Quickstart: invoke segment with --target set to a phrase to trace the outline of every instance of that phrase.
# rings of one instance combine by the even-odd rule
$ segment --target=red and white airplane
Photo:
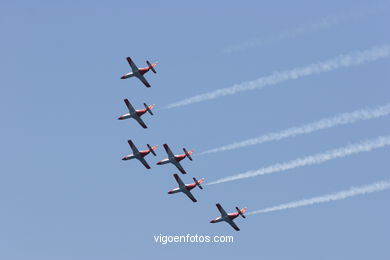
[[[157,147],[157,145],[156,145],[152,147],[148,144],[147,143],[148,150],[145,150],[139,151],[132,141],[133,140],[128,140],[128,143],[133,151],[133,154],[130,154],[123,157],[122,160],[126,160],[137,159],[148,169],[150,169],[150,167],[144,158],[144,157],[150,153],[152,153],[155,157],[156,155],[155,151]]]
[[[148,61],[146,61],[148,67],[140,68],[137,67],[130,57],[128,57],[126,58],[132,70],[132,71],[125,74],[120,78],[122,79],[126,79],[132,77],[137,77],[145,86],[149,88],[151,86],[143,75],[149,71],[150,70],[152,70],[155,74],[156,72],[157,71],[153,68],[157,65],[157,62],[156,62],[152,64]]]
[[[146,124],[144,122],[141,118],[141,116],[147,112],[149,112],[152,116],[153,114],[151,110],[152,108],[153,110],[154,105],[147,106],[145,102],[144,105],[145,109],[135,110],[134,108],[128,100],[129,99],[124,99],[124,101],[129,111],[130,112],[123,115],[121,115],[118,119],[118,120],[122,120],[126,119],[131,118],[135,119],[143,128],[147,128]]]
[[[237,212],[233,213],[226,213],[226,212],[218,202],[216,205],[221,214],[222,215],[210,221],[210,223],[216,223],[224,221],[231,225],[236,231],[240,231],[240,230],[236,224],[232,221],[240,215],[244,218],[246,218],[244,215],[246,208],[241,209],[241,211],[237,206],[236,209]]]
[[[190,150],[188,153],[187,150],[184,148],[183,147],[184,154],[178,155],[174,155],[170,149],[167,144],[163,144],[164,148],[166,151],[168,155],[168,158],[166,159],[160,160],[162,161],[157,162],[157,165],[161,165],[165,164],[170,163],[174,164],[182,174],[186,174],[186,172],[183,168],[180,163],[180,161],[187,157],[192,161],[192,157],[191,156],[193,152],[193,150]]]
[[[193,178],[194,182],[195,183],[188,184],[184,184],[183,182],[178,175],[179,174],[175,174],[173,175],[179,185],[180,186],[169,191],[168,190],[168,194],[174,194],[180,192],[182,192],[188,196],[193,202],[197,202],[197,201],[190,191],[197,186],[201,189],[203,189],[203,188],[200,184],[204,182],[204,178],[200,179],[199,181],[195,178]]]

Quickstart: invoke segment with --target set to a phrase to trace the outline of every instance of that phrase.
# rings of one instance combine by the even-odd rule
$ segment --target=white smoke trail
[[[241,51],[245,50],[252,47],[256,47],[270,44],[276,41],[284,40],[286,39],[293,38],[302,34],[308,33],[316,31],[330,27],[339,24],[341,21],[340,17],[335,16],[331,16],[324,18],[320,21],[315,22],[311,24],[305,25],[298,27],[285,31],[280,32],[279,34],[271,35],[265,38],[260,38],[247,41],[239,44],[227,46],[220,51],[224,54],[230,54],[234,52]]]
[[[370,193],[382,191],[390,188],[390,181],[381,181],[372,184],[358,187],[351,187],[350,189],[342,191],[321,196],[292,202],[276,206],[254,211],[247,213],[247,215],[250,215],[266,213],[276,211],[306,206],[322,203],[330,202],[338,200],[342,200],[348,198],[360,195],[370,194]]]
[[[283,31],[279,33],[265,37],[249,40],[238,44],[227,46],[220,51],[225,54],[230,54],[239,51],[243,51],[249,48],[254,47],[262,46],[266,45],[271,44],[277,41],[293,38],[308,33],[314,32],[332,27],[344,22],[358,19],[367,16],[372,15],[384,10],[386,6],[375,6],[366,8],[362,10],[355,10],[348,12],[342,14],[330,15],[312,23],[299,26],[298,27]]]
[[[340,125],[350,124],[362,120],[367,120],[389,115],[390,113],[390,103],[385,105],[371,109],[368,108],[354,111],[354,112],[338,114],[333,117],[326,118],[301,126],[297,127],[293,127],[277,132],[266,134],[262,136],[241,141],[219,147],[202,152],[201,154],[205,154],[221,152],[264,143],[273,141],[277,141],[286,138],[294,137],[298,135],[307,134],[324,129],[326,129]]]
[[[382,136],[377,138],[361,142],[356,144],[348,145],[344,147],[305,157],[300,158],[283,163],[279,163],[263,168],[257,170],[253,170],[243,173],[219,179],[215,181],[207,183],[209,185],[218,184],[232,181],[242,179],[254,177],[288,170],[296,168],[310,165],[319,164],[333,159],[345,157],[350,155],[359,153],[363,152],[367,152],[390,145],[390,136]]]
[[[341,55],[335,58],[301,67],[296,68],[289,70],[274,73],[268,76],[262,77],[252,81],[243,82],[232,86],[233,87],[224,88],[198,95],[176,102],[169,104],[164,108],[171,108],[183,106],[214,99],[224,96],[233,95],[240,92],[258,89],[268,86],[275,85],[289,80],[293,80],[310,75],[318,74],[352,66],[357,66],[362,64],[380,59],[386,58],[390,56],[390,45],[384,45],[380,47],[375,47],[361,51],[345,55]]]

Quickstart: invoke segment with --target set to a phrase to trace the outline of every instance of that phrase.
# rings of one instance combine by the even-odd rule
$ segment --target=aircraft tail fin
[[[192,161],[193,160],[191,156],[193,154],[193,150],[190,150],[189,152],[185,149],[187,148],[183,148],[183,150],[186,156]]]
[[[155,74],[156,72],[157,71],[153,68],[157,65],[157,62],[156,62],[152,64],[147,60],[146,62],[150,70],[152,70]]]
[[[153,104],[149,106],[145,103],[144,102],[144,106],[148,113],[149,111],[149,114],[154,115],[151,109],[155,108],[154,107],[154,104]]]
[[[240,215],[244,218],[246,218],[246,216],[244,214],[246,210],[246,208],[241,209],[241,211],[237,206],[236,209],[239,214]]]
[[[201,189],[203,189],[203,188],[200,184],[204,182],[204,178],[200,179],[199,181],[194,177],[193,179],[196,185]]]
[[[156,154],[154,150],[157,148],[157,145],[156,145],[152,147],[148,144],[147,145],[147,146],[150,152],[155,156],[156,156]]]

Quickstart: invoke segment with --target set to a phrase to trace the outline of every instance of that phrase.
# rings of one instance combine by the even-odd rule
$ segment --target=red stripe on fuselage
[[[150,151],[148,150],[144,150],[139,152],[142,157],[146,157],[145,156],[150,153]]]
[[[146,68],[139,68],[139,72],[142,76],[143,75],[151,69],[148,67],[144,67]]]
[[[228,217],[232,220],[238,217],[239,213],[230,213],[229,212]]]
[[[188,191],[192,190],[195,186],[196,188],[196,184],[188,184],[185,186]]]
[[[146,109],[142,109],[140,110],[136,110],[136,114],[139,116],[143,115],[147,110]]]
[[[184,154],[182,155],[175,155],[175,159],[178,161],[184,160],[183,159],[187,156]]]

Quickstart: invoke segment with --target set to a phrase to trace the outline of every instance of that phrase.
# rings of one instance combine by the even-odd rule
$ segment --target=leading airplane
[[[124,99],[124,101],[129,111],[129,113],[127,113],[119,117],[118,120],[122,120],[126,119],[131,118],[135,119],[143,128],[147,128],[146,124],[144,122],[141,118],[141,116],[147,112],[152,115],[153,115],[153,112],[150,110],[153,109],[154,105],[147,106],[145,102],[144,105],[145,108],[140,110],[135,110],[134,108],[128,100],[129,99]]]
[[[210,223],[216,223],[224,221],[226,222],[233,227],[236,231],[240,231],[240,230],[236,224],[232,221],[240,215],[244,218],[246,218],[244,215],[246,208],[241,209],[241,211],[237,206],[236,209],[237,212],[231,213],[228,214],[222,207],[218,202],[216,205],[221,214],[222,215],[210,221]]]
[[[192,157],[191,156],[193,152],[193,150],[190,150],[188,153],[187,150],[184,148],[183,147],[184,154],[178,155],[174,155],[167,144],[163,144],[164,148],[166,151],[168,155],[168,158],[161,160],[158,163],[157,161],[157,165],[161,165],[165,164],[170,163],[174,164],[182,174],[186,174],[186,172],[182,166],[181,167],[180,161],[187,157],[192,161]]]
[[[203,183],[204,179],[205,178],[200,179],[199,181],[195,178],[193,178],[194,182],[195,183],[188,184],[184,184],[183,182],[178,175],[179,174],[175,174],[173,175],[177,182],[179,186],[179,187],[173,189],[169,191],[168,190],[168,194],[174,194],[180,192],[182,192],[188,196],[193,202],[197,202],[197,201],[193,195],[192,196],[191,190],[197,186],[201,189],[203,189],[203,187],[199,184]]]
[[[155,157],[156,155],[155,151],[157,147],[157,145],[156,145],[152,147],[148,144],[147,143],[148,150],[145,150],[139,151],[132,141],[133,140],[128,140],[128,143],[132,150],[133,150],[133,154],[130,154],[123,157],[122,160],[126,160],[137,159],[148,169],[150,169],[150,167],[144,158],[144,157],[150,153],[152,153]]]
[[[152,64],[148,61],[146,61],[148,67],[140,68],[137,67],[130,57],[128,57],[126,58],[132,70],[132,71],[125,74],[120,78],[122,79],[126,79],[132,77],[137,77],[145,86],[149,88],[151,86],[143,75],[149,71],[150,70],[152,70],[155,74],[156,72],[157,71],[153,68],[157,65],[157,62],[156,62]]]

